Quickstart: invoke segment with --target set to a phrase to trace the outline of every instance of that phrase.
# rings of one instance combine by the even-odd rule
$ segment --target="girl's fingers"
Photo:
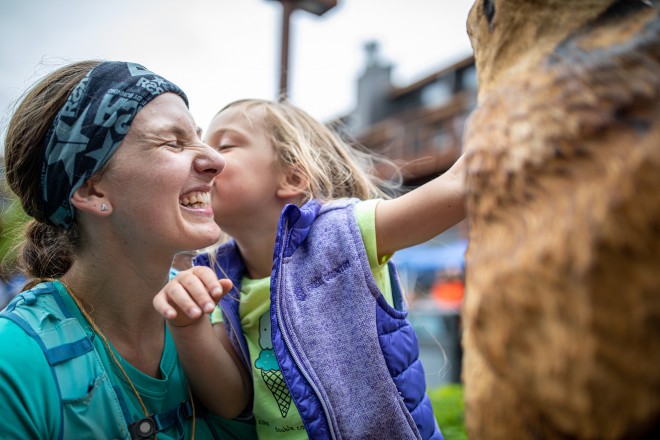
[[[159,313],[167,319],[173,319],[177,317],[177,312],[175,308],[171,306],[168,300],[168,296],[165,290],[161,290],[153,299],[153,305],[157,312]]]
[[[193,278],[188,278],[171,284],[167,290],[168,300],[171,305],[181,311],[190,318],[199,318],[202,314],[202,304],[206,301],[203,297],[206,293],[204,288],[199,281]]]
[[[180,272],[153,298],[153,304],[156,310],[173,324],[179,326],[188,325],[198,319],[204,313],[211,313],[220,299],[232,289],[232,282],[227,279],[219,280],[211,268],[199,266]]]
[[[210,302],[204,303],[203,308],[206,313],[211,313],[213,309],[223,296],[231,290],[232,284],[229,279],[218,280],[216,273],[211,268],[203,266],[197,266],[190,269],[204,285],[210,297]]]
[[[230,292],[233,286],[233,285],[232,281],[226,278],[219,280],[219,282],[222,288],[222,292],[220,296],[217,300],[218,302],[225,295]]]
[[[178,274],[174,281],[178,282],[178,288],[170,290],[170,300],[180,307],[191,317],[200,315],[202,311],[210,314],[209,308],[212,311],[215,304],[211,295],[204,283],[195,273],[187,273],[180,276]]]

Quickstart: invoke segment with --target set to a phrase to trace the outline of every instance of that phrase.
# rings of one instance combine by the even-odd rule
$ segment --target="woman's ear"
[[[92,177],[83,183],[79,188],[75,190],[71,200],[72,205],[77,209],[88,212],[95,215],[106,216],[110,214],[112,209],[108,200],[100,190],[96,184],[96,180]]]
[[[282,178],[276,195],[281,198],[290,198],[299,196],[307,191],[309,186],[309,178],[301,171],[301,167],[298,165],[291,165],[284,174]]]

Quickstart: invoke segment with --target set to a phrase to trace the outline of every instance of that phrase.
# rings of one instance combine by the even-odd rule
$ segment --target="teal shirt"
[[[35,340],[9,319],[0,318],[0,397],[0,412],[3,420],[2,439],[57,439],[61,428],[60,409],[60,398],[50,368],[43,352]],[[189,399],[186,379],[171,336],[167,331],[161,363],[161,379],[156,379],[137,370],[115,353],[122,366],[138,391],[149,413],[160,413],[174,408],[181,402]],[[132,389],[115,363],[110,357],[102,340],[94,334],[71,298],[63,296],[66,305],[91,338],[105,370],[114,386],[118,387],[121,391],[129,412],[134,421],[144,417],[144,412]],[[254,438],[254,428],[252,424],[212,417],[216,431],[224,438]],[[196,408],[198,417],[195,424],[195,439],[214,439],[206,423],[201,417],[201,408]],[[179,435],[176,426],[156,435],[160,439],[177,439]],[[85,432],[65,432],[63,438],[88,438]],[[192,438],[192,420],[187,420],[185,438]],[[82,415],[85,410],[85,402],[80,402]]]

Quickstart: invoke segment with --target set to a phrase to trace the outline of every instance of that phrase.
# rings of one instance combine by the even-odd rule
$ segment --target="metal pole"
[[[290,18],[293,11],[296,7],[296,0],[281,0],[282,6],[282,16],[281,55],[280,78],[279,102],[288,99],[288,89],[289,49]]]

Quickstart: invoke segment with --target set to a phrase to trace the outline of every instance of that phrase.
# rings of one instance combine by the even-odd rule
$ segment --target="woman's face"
[[[126,136],[111,159],[108,168],[98,180],[112,207],[112,211],[108,219],[113,222],[116,235],[128,246],[142,246],[147,253],[151,247],[164,248],[170,253],[201,248],[214,244],[219,238],[221,232],[213,219],[210,198],[213,178],[222,171],[225,165],[224,158],[200,140],[200,131],[181,97],[171,93],[165,93],[156,97],[137,113]]]

